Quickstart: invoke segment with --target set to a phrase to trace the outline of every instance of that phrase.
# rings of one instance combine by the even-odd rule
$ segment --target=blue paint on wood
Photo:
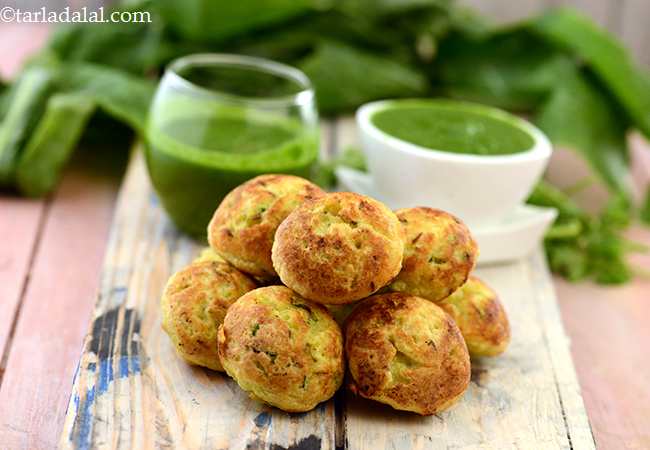
[[[113,361],[112,357],[101,361],[100,360],[99,368],[99,372],[97,382],[98,392],[100,395],[107,391],[109,384],[114,380],[113,365],[112,363]]]
[[[255,417],[254,422],[257,427],[267,427],[270,425],[272,418],[271,414],[268,412],[261,412]]]
[[[83,450],[91,448],[90,435],[92,430],[93,418],[93,411],[92,407],[98,397],[106,393],[115,379],[113,366],[114,358],[107,358],[99,362],[99,371],[97,375],[97,385],[87,390],[85,397],[82,399],[75,393],[73,400],[75,406],[76,416],[75,424],[71,438],[77,448]],[[118,373],[118,379],[122,379],[140,373],[141,369],[140,359],[138,355],[134,355],[130,357],[123,356],[119,358],[118,363],[119,368]],[[87,365],[87,371],[95,372],[97,367],[94,362]]]
[[[126,299],[128,291],[127,287],[123,286],[119,286],[112,288],[110,291],[110,296],[116,298],[113,301],[117,303],[121,303]]]
[[[136,337],[140,330],[140,321],[135,310],[117,307],[96,318],[93,323],[90,342],[85,350],[86,354],[91,353],[97,356],[97,362],[88,363],[85,368],[80,368],[77,376],[95,378],[95,385],[81,395],[75,393],[73,399],[76,416],[69,440],[76,449],[89,449],[92,445],[92,428],[95,420],[94,413],[94,402],[108,391],[112,383],[117,379],[123,379],[140,373],[142,369],[142,363],[140,359],[140,344]],[[111,289],[110,295],[125,299],[127,295],[127,288],[122,286]],[[123,320],[122,333],[117,335],[117,324]]]
[[[81,410],[77,409],[77,434],[76,447],[80,450],[85,450],[90,448],[90,433],[92,426],[92,422],[91,407],[95,400],[95,389],[93,386],[86,394]]]
[[[134,356],[129,359],[131,366],[131,372],[134,373],[139,373],[142,371],[140,357],[136,355],[137,356]]]
[[[125,294],[128,290],[129,289],[125,286],[116,286],[111,289],[111,293],[114,294]]]
[[[129,375],[130,368],[129,367],[129,360],[130,358],[122,356],[119,360],[119,373],[120,378],[123,378]]]

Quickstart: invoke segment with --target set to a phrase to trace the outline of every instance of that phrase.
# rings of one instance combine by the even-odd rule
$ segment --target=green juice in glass
[[[178,228],[196,237],[205,238],[207,225],[217,207],[228,192],[249,179],[265,173],[283,173],[308,177],[318,152],[318,118],[314,103],[314,93],[308,78],[299,70],[273,61],[241,55],[217,54],[196,54],[182,57],[169,64],[162,78],[151,106],[146,131],[146,158],[150,177],[163,206]]]
[[[204,238],[207,225],[215,210],[224,196],[238,185],[255,176],[266,173],[284,173],[308,177],[318,152],[317,130],[306,126],[293,118],[285,118],[234,107],[199,107],[195,104],[183,105],[183,101],[168,105],[169,111],[164,120],[156,120],[157,126],[148,126],[146,156],[151,179],[165,209],[180,229],[194,236]]]

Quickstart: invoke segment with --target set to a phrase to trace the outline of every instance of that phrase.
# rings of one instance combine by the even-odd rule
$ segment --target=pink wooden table
[[[28,200],[0,194],[0,380],[0,449],[40,449],[55,448],[58,440],[83,337],[87,331],[116,195],[124,168],[100,175],[87,169],[88,160],[71,165],[55,193],[44,199]],[[572,341],[572,352],[596,442],[600,448],[650,449],[650,328],[647,324],[650,317],[650,281],[639,279],[622,287],[605,288],[587,283],[571,284],[556,278],[556,285],[565,327]],[[15,72],[24,58],[40,46],[48,33],[44,27],[3,24],[0,30],[0,72],[5,78]],[[649,157],[635,167],[637,178],[643,181],[650,177]],[[631,232],[632,237],[650,244],[650,230],[636,227]],[[650,271],[650,255],[635,261]],[[637,150],[650,154],[647,144],[636,139]]]

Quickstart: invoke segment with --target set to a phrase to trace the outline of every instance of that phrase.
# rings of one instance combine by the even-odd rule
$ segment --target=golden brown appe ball
[[[380,202],[362,195],[348,192],[339,192],[326,195],[316,200],[304,204],[287,217],[278,229],[273,247],[272,258],[274,266],[283,283],[304,297],[323,304],[345,304],[367,297],[389,283],[400,271],[404,247],[403,232],[395,214]]]
[[[223,324],[219,329],[218,346],[222,363],[227,373],[252,397],[289,412],[299,412],[311,410],[319,403],[332,397],[342,382],[344,372],[343,341],[340,328],[324,307],[304,299],[284,286],[269,286],[252,291],[242,297],[229,309]]]
[[[510,326],[506,312],[496,293],[481,280],[472,276],[465,284],[449,297],[438,303],[454,320],[458,326],[464,338],[471,356],[475,357],[488,356],[495,356],[504,352],[510,341]]]
[[[468,387],[471,372],[468,351],[458,328],[452,319],[440,308],[430,301],[403,293],[390,293],[371,297],[359,303],[347,320],[345,327],[345,348],[351,380],[350,389],[361,396],[387,404],[396,409],[410,411],[423,415],[431,415],[448,408],[460,398]]]
[[[226,310],[242,295],[256,287],[252,280],[233,267],[223,262],[205,260],[192,263],[174,274],[167,283],[161,300],[162,326],[174,344],[178,354],[190,363],[207,367],[214,370],[223,370],[218,358],[217,345],[217,331],[226,314]]]
[[[456,217],[443,211],[426,207],[418,207],[398,210],[396,214],[403,226],[405,233],[404,259],[402,265],[402,269],[390,286],[391,290],[419,296],[435,302],[444,299],[464,284],[475,265],[478,254],[478,247],[466,225]]]
[[[208,238],[210,245],[218,254],[235,267],[249,274],[263,278],[272,278],[276,276],[271,259],[271,251],[276,230],[282,221],[296,208],[304,202],[321,196],[325,193],[318,186],[298,176],[270,174],[256,177],[237,187],[227,195],[216,210],[208,227]]]
[[[194,262],[205,261],[213,261],[222,262],[228,264],[227,261],[220,256],[210,247],[205,247],[194,260]],[[280,284],[278,277],[269,278],[267,277],[263,277],[251,276],[251,277],[258,287]]]
[[[204,248],[194,260],[193,262],[209,261],[213,261],[226,263],[226,261],[220,256],[210,247]]]

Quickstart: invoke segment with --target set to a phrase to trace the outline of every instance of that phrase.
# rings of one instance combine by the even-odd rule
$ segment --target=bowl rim
[[[391,99],[374,101],[362,105],[356,112],[356,122],[361,133],[366,134],[379,141],[385,143],[394,150],[414,156],[429,160],[446,161],[462,163],[477,163],[491,165],[515,164],[542,160],[550,158],[552,151],[551,143],[544,133],[531,123],[524,119],[497,108],[471,102],[462,101],[439,98],[409,98],[407,99]],[[424,103],[443,103],[461,106],[510,123],[526,132],[533,138],[534,143],[531,149],[511,154],[501,155],[482,155],[458,153],[428,148],[404,140],[389,134],[376,127],[371,119],[374,113],[396,105],[413,102]]]

